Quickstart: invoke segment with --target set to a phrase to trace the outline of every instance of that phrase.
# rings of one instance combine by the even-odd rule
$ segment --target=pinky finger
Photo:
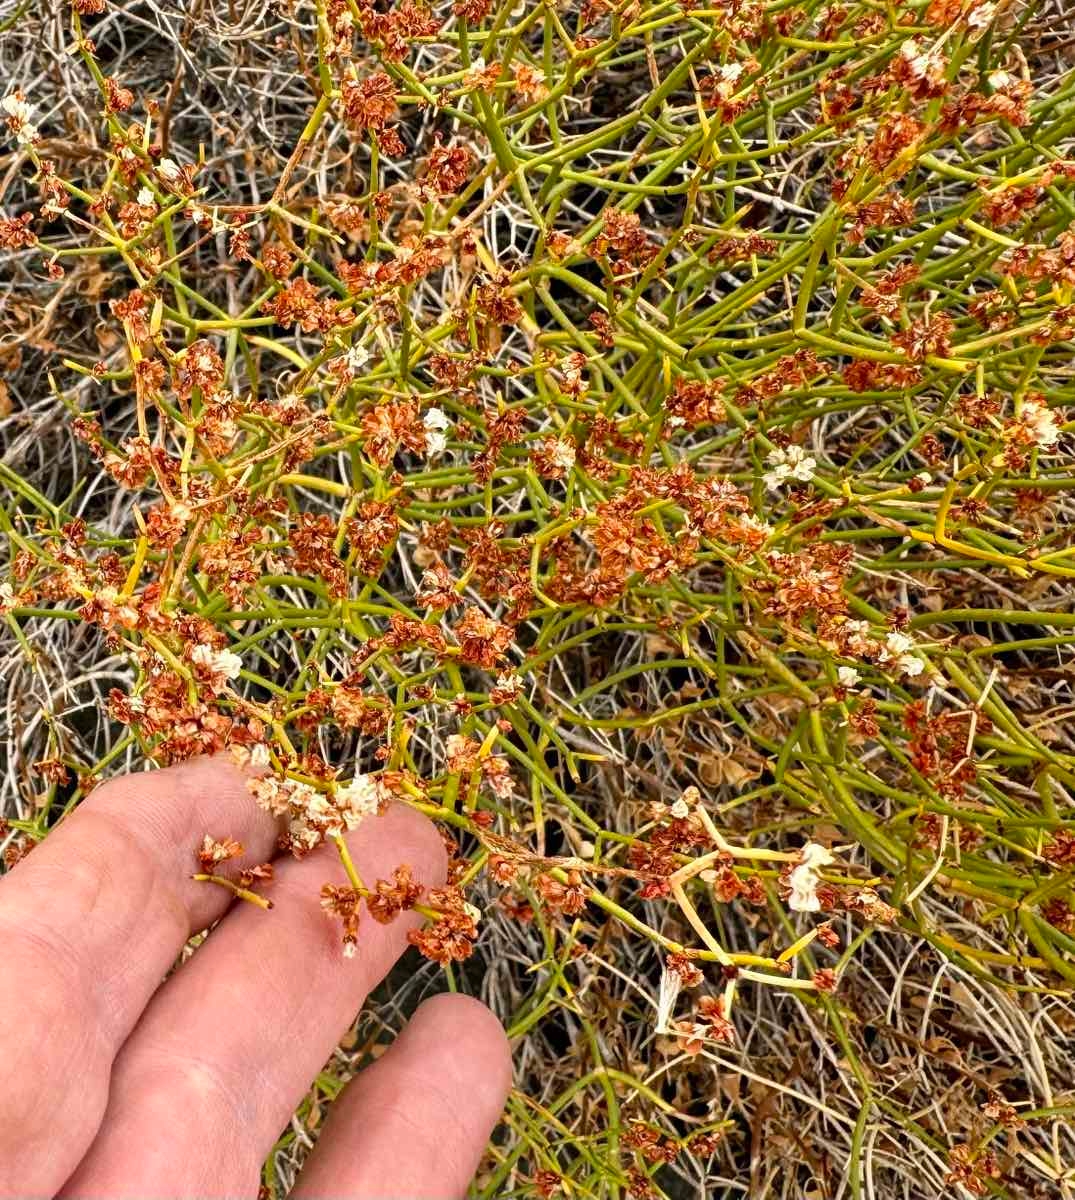
[[[423,1003],[387,1054],[357,1077],[334,1103],[324,1131],[291,1194],[291,1200],[382,1200],[386,1197],[405,1197],[409,1200],[459,1200],[465,1195],[492,1129],[499,1118],[511,1083],[510,1053],[503,1030],[491,1012],[479,1002],[464,996],[443,994]]]

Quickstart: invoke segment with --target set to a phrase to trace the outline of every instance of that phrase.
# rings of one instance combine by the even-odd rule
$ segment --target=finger
[[[406,931],[420,923],[415,913],[404,913],[386,927],[363,915],[355,958],[343,958],[340,925],[321,910],[321,884],[347,882],[334,845],[325,845],[301,861],[289,860],[279,865],[273,887],[274,908],[270,915],[249,907],[235,910],[155,997],[115,1063],[107,1112],[99,1136],[62,1194],[83,1197],[232,1197],[256,1192],[259,1167],[312,1081],[333,1051],[367,995],[407,946]],[[436,887],[446,876],[446,852],[433,824],[412,809],[397,805],[362,826],[348,838],[359,873],[370,883],[408,862],[417,881]]]
[[[245,845],[256,863],[272,852],[276,826],[252,801],[240,771],[228,759],[199,759],[175,768],[119,778],[97,789],[0,883],[0,936],[4,949],[0,978],[0,1023],[6,1034],[0,1062],[0,1196],[51,1196],[68,1176],[95,1135],[106,1101],[112,1060],[188,937],[222,915],[231,898],[223,888],[192,881],[196,850],[206,832],[234,837]],[[77,1087],[71,1073],[77,1063]]]
[[[511,1086],[511,1055],[501,1024],[483,1004],[465,996],[444,994],[425,1002],[385,1056],[358,1076],[334,1103],[324,1131],[291,1195],[291,1200],[382,1200],[386,1197],[405,1197],[409,1200],[454,1200],[464,1196]]]

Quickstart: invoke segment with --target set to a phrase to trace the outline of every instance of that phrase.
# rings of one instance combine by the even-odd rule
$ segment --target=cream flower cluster
[[[1054,413],[1049,407],[1035,397],[1027,397],[1023,403],[1019,419],[1021,425],[1026,428],[1035,443],[1042,449],[1049,449],[1055,446],[1059,440],[1060,430]]]
[[[328,838],[335,838],[358,827],[366,818],[378,814],[383,796],[382,787],[375,776],[361,773],[345,784],[337,784],[331,791],[322,791],[304,782],[272,776],[249,780],[247,786],[257,803],[273,815],[288,817],[288,835],[293,849],[301,853],[311,850]]]
[[[242,667],[242,658],[229,650],[215,650],[208,645],[198,644],[192,651],[190,657],[192,662],[206,670],[210,677],[210,685],[215,692],[223,691],[228,682],[237,678]]]
[[[447,445],[446,430],[450,428],[451,422],[444,412],[440,408],[432,407],[426,411],[423,417],[423,425],[426,432],[426,452],[429,457],[439,457],[445,450]]]
[[[907,676],[917,676],[925,670],[925,664],[922,658],[913,652],[914,642],[908,635],[898,631],[892,631],[887,635],[880,654],[880,663],[884,666],[894,669]]]
[[[770,490],[776,490],[789,481],[808,482],[813,479],[817,465],[816,459],[807,455],[802,446],[792,444],[785,448],[775,446],[766,457],[766,463],[772,468],[762,476],[766,485]]]
[[[30,120],[33,110],[22,91],[17,89],[0,100],[0,106],[7,115],[9,128],[14,132],[17,143],[26,146],[32,145],[39,137],[38,129]]]
[[[818,912],[821,906],[817,891],[820,879],[819,873],[821,868],[835,861],[834,856],[827,848],[817,843],[808,842],[801,850],[800,863],[790,872],[789,881],[791,891],[788,900],[789,908],[794,911],[809,912]]]

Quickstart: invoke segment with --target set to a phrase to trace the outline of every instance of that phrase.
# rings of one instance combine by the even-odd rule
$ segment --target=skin
[[[203,834],[234,837],[246,847],[243,865],[267,860],[275,849],[275,822],[252,803],[239,770],[223,759],[202,759],[160,772],[119,778],[96,790],[0,882],[0,1023],[6,1034],[0,1061],[0,1196],[157,1199],[255,1196],[262,1162],[366,998],[407,947],[406,934],[420,919],[407,912],[385,927],[364,916],[355,958],[342,958],[339,925],[319,908],[320,885],[347,882],[334,847],[323,847],[303,860],[278,860],[270,913],[232,898],[224,888],[190,879]],[[343,1090],[292,1195],[300,1200],[453,1200],[464,1195],[511,1083],[510,1053],[502,1028],[487,1008],[469,997],[445,994],[424,1002],[389,1051]],[[445,880],[446,852],[430,821],[399,805],[348,836],[349,848],[363,879],[387,878],[404,861],[428,888]],[[194,955],[164,981],[188,936],[219,922]]]

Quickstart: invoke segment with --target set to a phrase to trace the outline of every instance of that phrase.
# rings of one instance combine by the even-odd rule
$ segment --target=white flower
[[[288,779],[285,783],[289,792],[291,806],[305,812],[313,811],[321,800],[321,794],[312,786],[301,781],[296,781]]]
[[[792,444],[786,448],[776,447],[767,455],[766,462],[772,469],[763,476],[765,484],[771,489],[777,489],[790,479],[802,482],[807,482],[813,479],[817,465],[816,459],[807,455],[802,446]]]
[[[774,531],[774,527],[770,524],[760,519],[755,514],[748,512],[738,514],[737,518],[740,525],[753,530],[767,537],[771,536]]]
[[[991,72],[987,75],[987,79],[991,87],[995,90],[1001,90],[1009,87],[1016,82],[1016,78],[1004,69],[999,69]]]
[[[522,689],[522,679],[517,675],[509,671],[498,673],[496,680],[495,689],[498,694],[499,703],[509,703],[519,696]],[[425,572],[433,577],[433,586],[437,585],[437,577],[431,572]]]
[[[484,784],[496,798],[505,801],[509,800],[515,795],[515,782],[506,758],[498,755],[492,755],[482,761]]]
[[[678,972],[672,971],[665,967],[662,973],[660,981],[656,1017],[656,1027],[659,1033],[669,1031],[669,1022],[682,986],[682,978]]]
[[[13,588],[7,581],[0,582],[0,616],[6,615],[16,605],[16,597]]]
[[[426,453],[431,457],[437,457],[445,451],[447,443],[444,431],[450,427],[451,422],[441,409],[434,407],[426,411],[423,420],[423,425],[426,431]]]
[[[891,657],[896,657],[904,653],[913,646],[913,640],[905,633],[898,631],[892,631],[887,635],[885,645],[885,655]]]
[[[876,652],[876,646],[871,636],[871,630],[867,621],[855,619],[847,619],[839,626],[840,640],[842,644],[841,653],[851,655],[866,656]]]
[[[149,187],[143,186],[139,191],[136,198],[137,204],[142,207],[155,207],[156,202],[154,194]]]
[[[157,171],[162,177],[170,182],[173,182],[181,177],[181,168],[172,158],[163,158],[158,165]]]
[[[1055,446],[1059,439],[1060,430],[1053,412],[1042,401],[1029,396],[1023,403],[1020,415],[1020,423],[1025,426],[1039,447],[1048,448]]]
[[[900,54],[907,62],[912,77],[916,79],[938,78],[943,76],[945,60],[936,50],[924,51],[916,39],[913,38],[902,44]]]
[[[339,812],[347,828],[352,831],[367,817],[377,814],[381,797],[380,785],[374,776],[366,774],[356,775],[349,783],[336,789],[336,801]]]
[[[569,470],[574,466],[576,459],[576,449],[573,443],[567,439],[557,439],[553,445],[550,458],[553,465],[562,470]]]
[[[744,70],[743,63],[736,62],[723,64],[716,70],[715,75],[717,79],[716,92],[723,100],[731,97]]]
[[[919,76],[924,75],[928,67],[928,58],[923,54],[920,44],[915,37],[903,42],[900,48],[900,56],[907,60],[912,73]]]
[[[17,142],[22,145],[30,145],[38,139],[38,130],[30,121],[32,109],[22,92],[17,89],[0,100],[0,104],[9,117],[9,124],[15,134]]]
[[[486,69],[487,63],[483,56],[479,55],[472,59],[469,71],[472,72],[482,72]]]
[[[222,650],[215,654],[212,667],[229,679],[235,679],[239,674],[243,666],[241,656],[227,650]]]
[[[777,490],[785,481],[788,475],[787,468],[782,463],[773,470],[766,472],[763,476],[763,481],[768,489],[773,490]]]
[[[989,2],[978,5],[966,16],[966,25],[969,30],[983,32],[993,22],[996,12],[996,4],[989,0]]]
[[[210,213],[205,209],[198,205],[192,204],[187,211],[187,215],[193,223],[201,225],[206,225],[210,224],[212,219]]]
[[[232,760],[241,768],[249,767],[258,769],[268,767],[270,763],[270,755],[268,746],[263,743],[255,743],[251,746],[246,746],[233,743],[229,748]]]
[[[191,662],[204,668],[210,673],[210,682],[214,691],[222,691],[227,681],[235,679],[242,668],[242,658],[228,649],[216,650],[207,645],[198,644],[191,653]]]
[[[846,688],[852,688],[860,681],[860,672],[854,667],[844,665],[840,665],[837,672],[839,685]]]
[[[328,796],[304,783],[297,783],[294,788],[292,799],[293,805],[301,805],[306,820],[315,822],[321,825],[328,824],[333,827],[330,832],[337,833],[342,832],[341,820]]]
[[[791,891],[788,901],[789,908],[794,911],[811,912],[818,912],[821,906],[817,891],[819,880],[819,869],[835,861],[830,851],[820,844],[809,842],[800,851],[800,863],[790,872],[789,881]]]
[[[345,362],[348,368],[352,373],[356,373],[369,360],[370,356],[369,351],[363,346],[359,344],[355,344],[348,348],[345,357]]]
[[[670,816],[676,819],[686,819],[690,814],[690,804],[685,796],[681,796],[668,809]]]
[[[894,668],[903,674],[913,677],[922,673],[926,667],[923,661],[917,654],[912,652],[914,643],[910,637],[900,631],[892,631],[887,636],[881,651],[881,662],[886,666]]]
[[[28,122],[32,112],[32,108],[21,91],[17,90],[7,95],[0,103],[7,114],[18,123]]]

